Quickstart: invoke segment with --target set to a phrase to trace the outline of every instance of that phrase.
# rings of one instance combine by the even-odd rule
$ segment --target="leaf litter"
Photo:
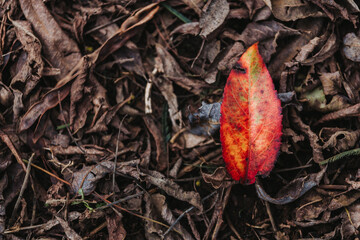
[[[22,239],[29,235],[38,239],[64,235],[70,239],[225,239],[229,238],[250,239],[297,239],[301,238],[350,239],[359,234],[359,130],[360,88],[359,60],[359,3],[355,1],[272,0],[238,1],[227,0],[215,1],[186,0],[157,3],[138,1],[75,1],[69,2],[11,0],[3,2],[0,12],[0,122],[1,126],[0,197],[0,239]],[[273,170],[266,178],[257,180],[256,186],[241,186],[227,173],[222,155],[219,129],[220,111],[226,79],[238,60],[249,47],[256,41],[281,102],[283,127],[280,148]],[[28,159],[35,152],[28,181],[24,181]],[[105,208],[104,200],[117,203]],[[19,207],[14,213],[15,202]]]

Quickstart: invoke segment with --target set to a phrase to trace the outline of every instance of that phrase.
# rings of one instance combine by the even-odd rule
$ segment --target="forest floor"
[[[360,166],[359,155],[360,121],[360,63],[359,1],[301,0],[192,0],[153,2],[149,1],[101,0],[90,1],[9,0],[1,2],[0,46],[0,239],[248,239],[354,239],[359,234],[360,218]],[[219,130],[220,105],[226,80],[232,68],[246,50],[256,42],[282,103],[282,134],[280,151],[272,172],[267,176],[259,177],[254,185],[244,185],[230,178],[223,159]]]

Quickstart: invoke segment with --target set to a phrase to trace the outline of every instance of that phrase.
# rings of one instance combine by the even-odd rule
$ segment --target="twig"
[[[118,204],[122,202],[127,201],[133,198],[143,195],[146,192],[142,191],[140,192],[126,197],[115,201],[104,206],[102,206],[95,209],[98,210],[102,210],[106,208],[110,207],[116,204]]]
[[[191,207],[184,211],[173,223],[167,230],[163,235],[164,238],[174,227],[186,214],[187,213],[188,213],[196,207],[192,206]],[[202,199],[202,203],[203,202],[212,196],[217,192],[215,191],[213,192]]]
[[[127,116],[127,114],[126,114],[121,121],[118,132],[117,137],[115,153],[114,163],[113,174],[112,183],[113,197],[113,201],[115,201],[115,191],[116,169],[117,161],[119,146],[119,141],[121,129],[123,122]]]
[[[83,238],[84,240],[89,239],[94,235],[103,229],[107,226],[107,222],[106,221],[100,225],[90,232],[89,235],[88,235]]]
[[[269,216],[272,227],[272,228],[275,234],[278,231],[276,225],[275,221],[273,217],[269,203],[266,201],[264,201],[265,203],[266,208],[268,215]]]
[[[200,56],[203,49],[205,43],[205,39],[203,39],[202,44],[199,51],[197,55],[193,61],[191,65],[191,67],[192,69],[196,61]]]
[[[16,202],[11,216],[10,221],[11,224],[14,223],[15,218],[17,210],[18,210],[20,203],[21,200],[23,196],[23,194],[27,186],[29,179],[31,167],[31,163],[33,159],[35,154],[33,153],[29,159],[23,184],[22,185],[19,195]]]
[[[132,215],[148,221],[150,221],[154,223],[158,224],[167,228],[171,227],[169,226],[168,225],[163,223],[150,218],[146,217],[143,216],[130,211],[118,205],[113,205],[116,207],[121,210],[126,212]],[[95,192],[94,191],[93,195],[99,198],[105,202],[107,203],[111,203],[111,202],[104,198],[99,194]],[[179,231],[176,229],[173,230],[182,236],[184,235]]]
[[[150,114],[152,113],[151,96],[151,90],[153,83],[151,77],[148,80],[147,85],[146,83],[145,94],[145,114]]]
[[[226,212],[225,214],[225,218],[230,228],[239,240],[243,240],[239,233],[238,233],[236,229],[232,223],[232,221],[231,221],[229,216]]]
[[[305,165],[291,168],[289,168],[280,169],[273,171],[278,173],[280,172],[284,172],[296,170],[307,168],[311,167],[314,165],[312,164],[309,164]]]
[[[128,15],[123,15],[123,16],[116,18],[109,22],[98,26],[91,29],[84,33],[84,35],[87,35],[101,29],[111,25],[112,24],[126,17]]]
[[[231,191],[233,185],[230,185],[226,190],[225,195],[223,199],[222,205],[222,209],[220,209],[220,213],[218,217],[217,222],[214,228],[213,234],[212,235],[212,239],[217,239],[217,236],[219,232],[221,226],[223,222],[223,220],[222,216],[224,212],[224,210],[228,202]]]
[[[54,174],[36,165],[32,163],[31,162],[31,166],[37,168],[37,169],[42,171],[51,176],[64,183],[70,186],[71,184],[68,182],[60,178]],[[23,158],[23,162],[28,163],[28,161],[24,159]]]

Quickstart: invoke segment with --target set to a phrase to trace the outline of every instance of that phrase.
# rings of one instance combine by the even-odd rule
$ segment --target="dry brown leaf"
[[[337,94],[341,90],[341,86],[343,81],[342,77],[339,71],[335,71],[337,72],[329,73],[321,73],[319,77],[320,80],[322,84],[325,95],[333,95]]]
[[[300,19],[311,17],[320,17],[325,16],[317,7],[311,4],[306,1],[296,0],[271,0],[271,7],[274,17],[282,21],[294,21]]]
[[[230,8],[229,3],[225,0],[212,0],[209,5],[205,12],[202,15],[199,21],[200,26],[201,30],[200,34],[202,37],[206,38],[223,24],[226,18],[230,11]]]
[[[106,215],[107,230],[108,228],[109,238],[107,239],[112,240],[122,240],[126,238],[127,233],[123,225],[122,220],[118,214],[113,214],[110,216]]]
[[[142,117],[149,131],[153,137],[155,141],[156,147],[156,160],[157,164],[156,166],[159,171],[162,171],[168,167],[168,160],[167,145],[164,140],[161,131],[153,117],[149,115],[147,115]]]
[[[71,240],[82,240],[82,238],[69,226],[68,222],[57,216],[55,216],[56,220],[59,222],[62,227],[67,238]]]
[[[242,41],[245,45],[246,48],[252,45],[257,42],[260,42],[260,52],[265,62],[269,62],[272,54],[275,53],[277,45],[276,41],[281,38],[293,35],[298,35],[301,33],[294,29],[289,28],[282,24],[275,21],[271,20],[269,21],[265,21],[257,23],[258,22],[253,22],[249,23],[243,32],[239,36],[237,40]]]
[[[171,80],[181,87],[197,95],[206,87],[208,86],[207,84],[198,80],[192,79],[185,77],[183,72],[180,67],[176,61],[168,51],[161,45],[157,43],[156,48],[157,54],[159,58],[157,62],[158,63],[156,67],[158,72],[165,74],[162,76],[170,80]]]
[[[300,63],[303,65],[312,65],[321,62],[330,57],[334,55],[334,54],[338,49],[339,44],[335,32],[333,32],[327,39],[326,43],[324,45],[320,50],[320,51],[310,58],[305,60]]]
[[[320,124],[325,122],[334,120],[342,118],[355,116],[359,115],[360,109],[360,104],[355,104],[355,105],[339,110],[335,112],[329,113],[320,118],[315,124]]]
[[[76,43],[66,35],[52,16],[42,0],[20,0],[19,2],[22,10],[27,20],[31,23],[34,30],[43,45],[45,57],[51,62],[52,66],[59,68],[61,72],[57,79],[65,77],[77,64],[81,57],[80,51]]]
[[[13,78],[10,85],[12,89],[16,89],[23,92],[25,98],[29,94],[38,83],[42,75],[44,64],[42,60],[41,53],[42,47],[39,39],[33,34],[30,23],[25,21],[17,21],[13,20],[12,23],[14,25],[17,38],[21,43],[26,53],[26,61],[21,68]]]
[[[305,177],[297,178],[293,180],[280,190],[277,194],[276,198],[273,198],[267,194],[263,188],[256,182],[255,188],[256,186],[256,191],[259,197],[260,198],[271,203],[279,205],[287,204],[296,200],[302,196],[314,187],[318,185],[323,177],[325,172],[327,168],[325,166],[320,172],[311,174]]]
[[[176,219],[172,212],[169,208],[166,202],[166,197],[161,194],[158,193],[151,195],[151,200],[154,206],[158,213],[168,224],[173,225],[176,220]],[[188,240],[192,240],[193,238],[183,226],[182,227],[179,222],[175,224],[175,229],[182,233],[182,238]]]
[[[324,143],[323,148],[323,149],[330,148],[336,148],[337,151],[342,152],[353,148],[358,141],[360,137],[360,130],[355,130],[357,131],[339,131],[332,135],[327,142]]]
[[[360,192],[356,190],[352,191],[348,192],[350,193],[344,194],[332,199],[328,206],[328,208],[331,212],[332,211],[345,207],[349,206],[360,198]]]
[[[293,40],[288,43],[283,45],[282,48],[278,48],[276,52],[272,57],[272,61],[268,64],[268,69],[274,81],[280,80],[280,77],[283,72],[286,81],[287,77],[291,78],[293,71],[287,72],[289,71],[286,67],[285,63],[291,62],[296,55],[301,51],[302,47],[309,43],[309,40],[319,35],[323,30],[324,24],[324,20],[321,18],[310,19],[298,20],[296,24],[296,29],[301,32],[301,35],[293,37]],[[280,92],[285,92],[288,90],[280,88]]]
[[[192,9],[199,15],[201,14],[201,8],[204,4],[204,1],[200,0],[180,0],[183,2]]]
[[[360,62],[360,38],[353,33],[350,33],[346,34],[343,40],[343,44],[344,44],[343,50],[345,57],[352,61],[356,62]]]
[[[199,193],[192,191],[187,191],[183,190],[180,186],[160,173],[155,171],[149,171],[147,175],[145,175],[145,180],[150,183],[158,187],[163,190],[169,195],[179,200],[188,202],[189,203],[201,211],[203,210],[203,208],[200,197]]]
[[[228,177],[227,171],[225,167],[218,167],[212,174],[208,174],[201,171],[202,176],[205,182],[211,184],[213,188],[217,189],[221,187],[225,187],[224,188],[228,187],[231,183],[231,181],[227,181],[225,180],[230,180],[229,175]]]

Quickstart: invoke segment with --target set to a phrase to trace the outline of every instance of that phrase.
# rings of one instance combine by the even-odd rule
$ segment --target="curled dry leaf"
[[[341,95],[336,95],[332,97],[330,102],[327,101],[326,97],[322,88],[318,87],[314,89],[313,90],[302,93],[299,99],[301,101],[302,101],[306,102],[307,106],[312,109],[322,112],[327,112],[336,111],[347,107],[351,104],[348,103],[347,98]]]
[[[109,240],[122,240],[126,238],[126,235],[127,233],[124,227],[122,222],[122,218],[117,214],[112,214],[111,216],[107,215],[106,218],[107,227],[109,235]]]
[[[23,92],[25,98],[30,93],[37,84],[41,78],[44,66],[41,55],[41,44],[39,39],[33,34],[30,23],[25,21],[17,21],[13,20],[12,23],[14,25],[17,38],[21,43],[26,53],[26,61],[21,68],[13,78],[10,85],[12,89],[17,89]]]
[[[156,166],[159,171],[162,171],[167,168],[168,164],[168,161],[167,146],[164,140],[163,135],[155,120],[152,116],[148,115],[142,117],[149,131],[153,137],[155,141],[156,147],[156,156],[157,166]]]
[[[360,198],[360,192],[356,190],[355,191],[351,191],[345,194],[343,194],[337,197],[333,198],[328,206],[328,208],[330,211],[334,211],[341,208],[350,206],[352,204]]]
[[[276,41],[282,38],[293,35],[298,35],[301,33],[294,29],[289,28],[282,24],[273,20],[269,20],[271,21],[253,22],[249,23],[246,27],[244,31],[238,37],[236,40],[242,41],[245,45],[246,48],[252,45],[257,42],[260,42],[260,49],[266,49],[266,51],[260,51],[265,62],[269,62],[272,54],[275,53],[277,45]]]
[[[200,30],[199,22],[191,22],[189,23],[185,23],[175,28],[170,34],[171,36],[175,34],[188,34],[193,35],[195,36],[199,34]]]
[[[60,224],[63,229],[65,234],[68,239],[75,240],[82,240],[82,239],[79,234],[78,234],[70,227],[68,222],[57,216],[55,216],[56,219]]]
[[[336,148],[336,150],[340,151],[340,152],[348,150],[353,148],[358,141],[360,137],[360,130],[355,130],[357,131],[339,131],[332,135],[329,139],[329,140],[324,143],[323,148],[323,149],[330,148]]]
[[[215,1],[211,1],[210,4],[206,10],[202,15],[199,22],[201,30],[200,35],[205,38],[206,38],[223,24],[226,18],[230,11],[230,7],[228,2],[226,1],[228,0],[217,0]]]
[[[343,79],[339,71],[335,71],[337,72],[329,73],[321,73],[319,77],[320,80],[322,84],[324,93],[326,95],[334,95],[340,92],[341,88],[341,83],[342,85]]]
[[[161,194],[157,193],[152,195],[151,196],[151,201],[158,213],[167,223],[171,225],[175,223],[176,219],[172,212],[169,208],[166,202],[166,197]],[[185,228],[178,222],[179,223],[176,223],[174,227],[182,233],[182,238],[188,240],[192,240],[193,238]]]
[[[319,17],[326,16],[319,9],[319,8],[306,1],[296,0],[271,0],[271,8],[272,12],[275,17],[276,18],[282,21],[294,21],[300,19],[311,17]]]
[[[57,79],[65,77],[70,70],[74,68],[82,56],[76,43],[66,35],[52,16],[42,0],[20,0],[19,2],[22,10],[26,18],[31,24],[35,32],[43,45],[45,57],[50,61],[52,66],[59,68],[61,72]]]
[[[199,193],[192,191],[187,191],[183,190],[180,186],[171,180],[166,178],[165,177],[165,176],[158,172],[154,171],[149,171],[149,173],[145,176],[145,180],[150,183],[158,187],[163,190],[169,195],[179,200],[188,202],[189,203],[194,206],[202,212],[203,208],[200,197]]]
[[[226,181],[226,178],[228,178],[227,172],[225,167],[218,167],[212,174],[204,173],[202,170],[201,173],[203,178],[205,182],[211,184],[213,188],[217,189],[221,187],[225,187],[224,188],[228,187],[231,183],[231,181]]]
[[[343,45],[344,43],[343,50],[345,57],[352,61],[356,62],[360,62],[360,38],[353,33],[350,33],[346,34],[343,40]]]
[[[181,87],[197,95],[203,90],[203,88],[208,86],[207,84],[198,80],[186,78],[182,70],[177,62],[174,58],[162,45],[158,44],[157,43],[156,48],[157,54],[160,59],[157,63],[161,64],[157,66],[157,70],[164,73],[163,77],[173,81],[175,83]]]
[[[210,103],[202,102],[202,106],[198,109],[196,113],[192,114],[189,115],[189,121],[191,126],[190,133],[192,133],[196,135],[200,135],[211,136],[217,132],[220,127],[220,112],[221,102]]]
[[[183,2],[192,9],[199,15],[201,14],[201,7],[203,6],[204,2],[205,1],[199,0],[182,0],[182,2]]]
[[[295,179],[288,184],[279,191],[276,198],[273,198],[267,194],[263,188],[256,182],[255,188],[256,186],[256,191],[259,197],[264,200],[277,205],[282,205],[287,204],[296,200],[302,196],[311,189],[319,184],[324,175],[327,168],[325,166],[321,171],[317,173],[311,174],[305,177]]]
[[[228,171],[234,180],[241,181],[241,183],[251,184],[255,182],[255,178],[257,174],[264,175],[268,175],[274,166],[281,143],[282,118],[280,101],[277,97],[272,80],[260,55],[258,49],[258,44],[253,44],[242,56],[232,70],[225,86],[221,108],[220,129],[223,157],[227,167]]]
[[[360,110],[360,104],[355,104],[355,105],[339,110],[335,112],[329,113],[320,118],[315,124],[317,125],[325,122],[334,120],[347,117],[357,116]]]
[[[296,29],[301,32],[301,35],[295,36],[293,41],[291,41],[281,48],[277,50],[275,54],[272,57],[273,60],[269,63],[268,68],[270,74],[275,81],[279,80],[282,73],[286,76],[288,75],[285,63],[292,61],[294,57],[298,54],[302,47],[309,43],[309,39],[311,39],[319,35],[323,31],[324,25],[324,19],[320,18],[308,18],[310,19],[305,19],[297,21]],[[288,90],[280,88],[280,92],[285,92]]]
[[[310,145],[313,150],[313,156],[314,162],[319,163],[323,161],[324,159],[322,151],[322,147],[319,144],[319,139],[318,135],[314,133],[308,125],[304,123],[298,115],[295,109],[291,107],[290,112],[290,116],[291,120],[295,126],[296,127],[305,135],[307,136],[310,143]]]
[[[303,65],[312,65],[321,62],[330,57],[334,55],[334,53],[338,50],[339,42],[338,44],[338,39],[335,33],[336,32],[332,32],[330,36],[328,37],[326,42],[322,47],[320,50],[320,51],[310,58],[305,60],[300,63]]]

